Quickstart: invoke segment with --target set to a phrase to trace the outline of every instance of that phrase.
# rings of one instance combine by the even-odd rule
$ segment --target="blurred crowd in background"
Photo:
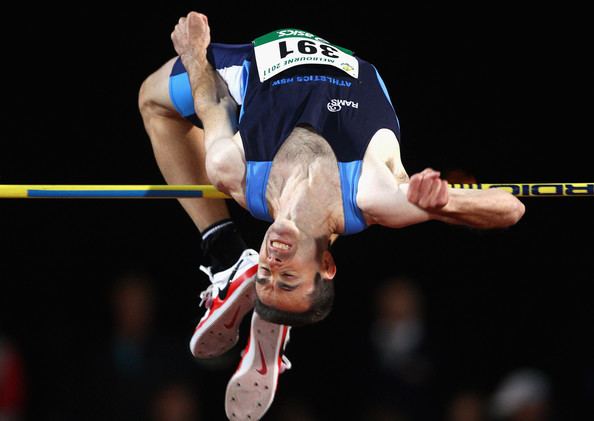
[[[159,301],[156,297],[152,278],[148,274],[130,272],[115,279],[109,301],[104,304],[110,308],[113,324],[108,337],[97,339],[85,353],[82,377],[55,366],[53,376],[37,394],[46,396],[29,397],[28,384],[38,382],[18,344],[5,336],[0,336],[0,421],[15,421],[27,419],[29,405],[37,400],[46,404],[43,413],[50,419],[191,421],[224,419],[223,404],[224,387],[227,379],[237,363],[237,352],[212,360],[193,360],[186,344],[155,329],[155,316]],[[324,396],[309,394],[307,381],[302,383],[300,391],[294,394],[283,389],[292,382],[292,372],[282,375],[277,399],[265,419],[284,421],[307,421],[345,419],[377,421],[411,421],[420,420],[475,421],[499,420],[516,421],[547,421],[564,419],[555,406],[555,387],[546,371],[535,367],[519,367],[502,374],[498,382],[489,389],[466,387],[447,397],[443,403],[435,382],[434,352],[425,316],[426,306],[423,292],[411,277],[395,276],[378,283],[373,294],[375,312],[367,329],[359,333],[368,349],[369,361],[359,361],[366,366],[361,375],[344,376],[361,397],[354,407],[348,402],[334,412],[336,417],[324,415],[328,410]],[[312,372],[306,367],[298,367],[314,383],[319,373]],[[81,349],[90,344],[70,344]],[[291,356],[291,343],[286,353]],[[325,355],[340,360],[340,356]],[[344,362],[347,372],[349,362]]]

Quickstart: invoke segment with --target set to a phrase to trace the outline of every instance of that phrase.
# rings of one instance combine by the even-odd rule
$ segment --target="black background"
[[[74,7],[22,7],[4,16],[4,131],[0,153],[0,184],[163,184],[137,109],[137,92],[144,78],[175,54],[169,36],[179,16],[196,9],[209,15],[213,41],[240,44],[279,27],[300,27],[350,49],[377,66],[386,83],[402,124],[402,159],[410,175],[429,166],[442,170],[465,168],[483,182],[593,182],[591,153],[592,73],[590,37],[583,10],[495,8],[397,7],[390,13],[374,1],[352,7],[340,2],[229,5],[223,2],[180,2],[137,8],[97,4]],[[339,419],[343,413],[356,418],[361,394],[370,379],[361,371],[370,356],[367,331],[373,312],[372,292],[379,281],[393,275],[411,275],[426,296],[428,325],[437,368],[434,406],[440,409],[457,389],[470,386],[489,393],[504,374],[517,367],[530,366],[544,370],[552,378],[555,409],[566,420],[585,410],[593,370],[591,338],[594,312],[591,305],[593,209],[592,198],[525,198],[526,215],[514,228],[485,232],[431,222],[397,231],[374,227],[359,235],[340,239],[333,248],[338,267],[336,305],[330,317],[320,325],[294,330],[288,353],[295,367],[283,380],[279,394],[298,393],[320,406],[321,419]],[[68,418],[83,383],[93,383],[84,370],[93,347],[109,336],[111,322],[107,301],[113,278],[123,271],[136,268],[152,274],[159,295],[158,328],[174,341],[187,342],[197,317],[197,296],[205,281],[200,272],[200,235],[176,201],[4,200],[0,202],[0,238],[2,246],[0,281],[0,330],[14,340],[23,354],[27,368],[28,414],[32,420],[55,414]],[[203,375],[212,417],[222,416],[224,386],[234,367]],[[250,246],[257,248],[266,225],[254,220],[232,203],[231,209]]]

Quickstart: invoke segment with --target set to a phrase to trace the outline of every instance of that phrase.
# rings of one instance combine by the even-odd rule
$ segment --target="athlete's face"
[[[256,287],[256,291],[260,300],[264,304],[281,310],[293,312],[303,312],[308,310],[311,305],[310,295],[314,288],[314,279],[319,271],[323,279],[332,279],[336,271],[335,265],[330,253],[322,248],[315,239],[304,234],[290,221],[275,221],[268,230],[261,245]]]

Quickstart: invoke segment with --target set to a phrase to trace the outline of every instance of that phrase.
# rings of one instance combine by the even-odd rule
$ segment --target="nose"
[[[267,257],[268,264],[271,266],[277,266],[281,264],[282,262],[282,260],[276,256],[275,256],[271,253],[269,253]]]

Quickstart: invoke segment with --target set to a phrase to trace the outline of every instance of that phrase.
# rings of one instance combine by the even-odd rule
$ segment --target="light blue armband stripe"
[[[272,161],[247,161],[246,182],[246,202],[249,212],[255,217],[265,221],[272,222],[273,220],[269,212],[266,199],[266,190],[271,167],[272,165]]]
[[[359,179],[361,174],[362,160],[347,162],[338,162],[342,196],[344,217],[344,235],[354,234],[362,231],[368,227],[361,211],[357,205],[356,200]]]

